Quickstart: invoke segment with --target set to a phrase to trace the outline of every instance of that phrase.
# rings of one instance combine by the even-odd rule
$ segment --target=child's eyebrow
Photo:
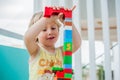
[[[45,27],[42,27],[41,30],[46,29],[46,25]]]
[[[60,25],[56,23],[54,26],[59,27],[60,27]]]

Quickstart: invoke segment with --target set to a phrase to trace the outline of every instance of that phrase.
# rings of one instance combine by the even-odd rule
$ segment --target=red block
[[[64,55],[68,55],[71,56],[72,54],[72,52],[68,51],[66,51],[65,50]]]
[[[64,72],[57,71],[56,73],[56,77],[60,77],[63,78],[64,76]]]
[[[53,14],[56,13],[54,14],[59,14],[60,12],[64,14],[65,16],[65,18],[72,18],[72,10],[65,10],[64,8],[60,8],[60,10],[56,10],[52,8],[54,7],[45,7],[44,17],[49,17]]]
[[[64,71],[63,69],[64,73],[72,73],[72,69],[64,69]]]
[[[73,79],[67,78],[63,79],[66,80],[71,80]]]

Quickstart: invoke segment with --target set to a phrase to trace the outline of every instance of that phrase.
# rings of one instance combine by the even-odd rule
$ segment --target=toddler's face
[[[47,46],[54,46],[54,45],[56,42],[58,38],[59,32],[59,28],[56,22],[49,18],[44,18],[42,29],[38,36],[38,41],[44,45]]]

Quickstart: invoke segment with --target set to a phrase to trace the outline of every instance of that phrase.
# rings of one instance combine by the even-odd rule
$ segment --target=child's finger
[[[60,10],[60,7],[57,6],[53,6],[53,9],[56,10]]]
[[[64,6],[60,6],[60,8],[64,8]]]
[[[74,5],[71,10],[73,11],[76,7],[76,5]]]
[[[57,7],[57,10],[60,10],[60,7]]]
[[[53,9],[56,10],[58,8],[55,6],[53,6]]]
[[[63,8],[66,10],[68,10],[68,8]]]

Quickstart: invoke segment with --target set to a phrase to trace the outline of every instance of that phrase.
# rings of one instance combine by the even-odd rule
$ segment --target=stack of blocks
[[[50,17],[51,15],[60,13],[60,12],[64,14],[65,18],[65,23],[64,38],[64,44],[63,48],[64,52],[63,68],[55,67],[52,68],[53,72],[55,73],[54,80],[72,80],[72,73],[73,75],[72,66],[72,11],[70,10],[65,10],[64,8],[60,8],[60,10],[55,10],[51,7],[45,7],[45,10],[44,17]]]

